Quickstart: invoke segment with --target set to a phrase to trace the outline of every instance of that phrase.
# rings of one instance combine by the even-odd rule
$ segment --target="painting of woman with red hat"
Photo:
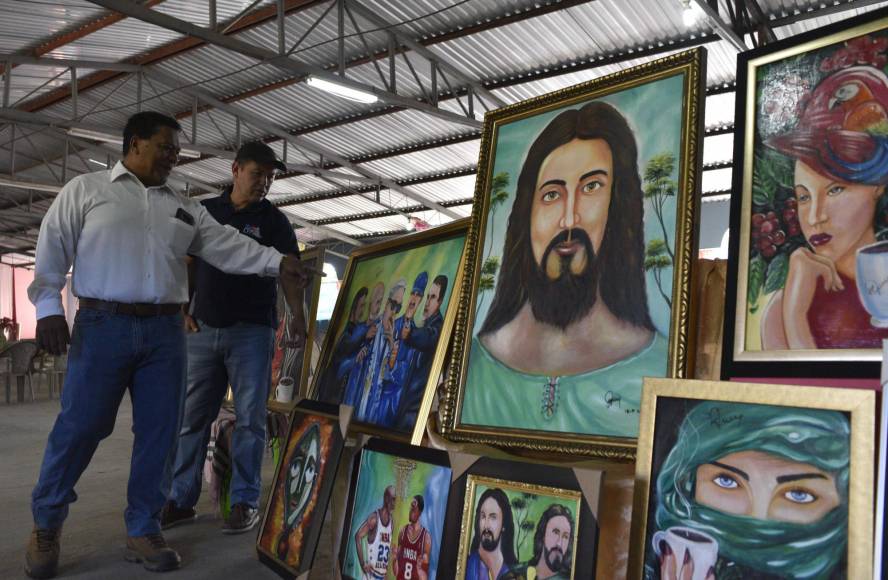
[[[888,329],[874,326],[859,297],[856,282],[856,250],[888,237],[888,196],[884,196],[888,178],[888,77],[885,72],[888,37],[861,36],[817,56],[817,77],[804,79],[791,73],[773,75],[758,95],[759,131],[764,147],[758,147],[754,167],[747,321],[757,320],[762,350],[880,348]],[[792,102],[792,111],[787,115],[787,102]],[[783,64],[784,70],[791,71],[791,65]]]

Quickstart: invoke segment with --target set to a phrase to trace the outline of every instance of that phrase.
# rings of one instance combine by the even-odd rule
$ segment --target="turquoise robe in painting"
[[[662,377],[666,374],[668,349],[667,340],[656,332],[650,344],[634,355],[606,367],[580,374],[555,377],[529,374],[512,369],[493,357],[476,336],[472,341],[468,375],[460,422],[467,424],[567,433],[590,434],[618,437],[637,437],[641,396],[642,376]]]

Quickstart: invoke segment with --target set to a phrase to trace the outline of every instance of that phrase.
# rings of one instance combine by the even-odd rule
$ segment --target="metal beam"
[[[43,67],[71,67],[114,71],[127,72],[137,72],[142,69],[140,65],[120,62],[113,62],[90,60],[73,59],[53,58],[44,58],[27,55],[5,54],[0,54],[0,60],[20,65],[25,65]]]
[[[307,220],[292,215],[288,213],[286,215],[291,222],[291,225],[298,225],[304,228],[322,232],[331,237],[348,243],[354,246],[360,246],[365,243],[346,235],[334,229],[328,227],[316,225]]]
[[[194,86],[191,82],[183,80],[164,72],[153,70],[146,70],[145,74],[170,87],[190,95],[195,96],[217,108],[222,110],[288,142],[292,146],[316,153],[326,159],[337,163],[365,177],[376,180],[380,184],[443,214],[457,220],[460,216],[438,204],[434,201],[402,187],[392,180],[378,175],[349,161],[338,154],[321,146],[302,138],[291,135],[283,128],[269,121],[260,115],[235,105],[224,103],[217,99],[207,92]]]
[[[400,95],[333,74],[321,67],[300,61],[290,57],[280,55],[272,51],[190,23],[144,7],[126,0],[90,0],[90,2],[157,26],[195,37],[210,43],[298,75],[312,76],[362,91],[374,94],[381,100],[391,104],[413,109],[452,122],[478,128],[482,126],[480,121],[450,112],[412,98]]]
[[[352,9],[374,25],[395,35],[400,42],[439,67],[472,87],[475,92],[491,103],[501,107],[509,104],[487,90],[480,81],[462,70],[445,58],[433,52],[425,46],[409,37],[395,25],[391,24],[374,12],[355,0],[348,0],[348,4]]]
[[[705,15],[708,23],[712,26],[720,37],[734,46],[740,53],[750,49],[745,42],[726,24],[722,21],[717,11],[710,6],[706,0],[690,0],[694,2]]]

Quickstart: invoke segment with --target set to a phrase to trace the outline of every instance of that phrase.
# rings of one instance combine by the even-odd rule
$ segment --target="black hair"
[[[446,290],[448,286],[448,279],[446,275],[441,274],[435,277],[433,281],[433,285],[439,286],[440,290],[439,300],[443,300]]]
[[[611,149],[613,160],[613,185],[605,232],[596,256],[600,261],[599,291],[602,299],[612,313],[620,319],[642,328],[655,329],[648,310],[644,267],[643,193],[637,163],[637,146],[630,125],[617,109],[603,102],[592,102],[580,108],[563,111],[547,125],[531,145],[518,179],[515,201],[508,220],[501,269],[490,308],[480,331],[482,336],[496,331],[514,318],[529,298],[528,287],[524,279],[536,264],[530,240],[530,215],[540,167],[551,152],[575,139],[603,139]]]
[[[141,139],[150,139],[162,127],[168,127],[177,131],[181,131],[181,126],[174,118],[155,111],[144,111],[132,115],[128,120],[124,129],[123,138],[123,156],[128,154],[133,137],[137,137]]]
[[[419,512],[422,513],[424,510],[424,499],[422,495],[420,494],[416,494],[413,499],[416,501]]]

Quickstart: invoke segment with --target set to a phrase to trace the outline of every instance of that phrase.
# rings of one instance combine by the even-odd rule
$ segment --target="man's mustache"
[[[552,239],[545,250],[541,260],[541,266],[544,268],[551,253],[560,245],[570,241],[574,241],[579,243],[585,248],[588,257],[594,256],[594,251],[590,237],[584,229],[577,228],[563,230]],[[569,255],[568,259],[574,257]]]

